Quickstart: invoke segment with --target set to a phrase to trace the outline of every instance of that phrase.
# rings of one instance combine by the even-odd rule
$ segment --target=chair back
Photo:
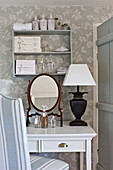
[[[0,94],[0,170],[31,170],[30,159],[28,149],[27,137],[26,128],[24,111],[22,101],[19,97],[19,99],[11,99],[4,96]]]

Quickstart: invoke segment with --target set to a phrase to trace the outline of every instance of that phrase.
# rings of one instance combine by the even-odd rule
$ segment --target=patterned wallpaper
[[[40,16],[44,13],[47,17],[51,12],[54,17],[58,17],[61,23],[67,23],[71,27],[73,34],[72,33],[73,38],[72,42],[73,50],[73,63],[87,63],[91,71],[93,71],[93,23],[101,23],[113,16],[113,6],[104,6],[100,7],[96,6],[95,7],[91,6],[36,6],[32,6],[26,7],[28,6],[0,6],[0,93],[4,94],[8,96],[17,97],[21,97],[23,100],[25,108],[27,105],[26,95],[25,93],[27,88],[28,80],[33,77],[13,77],[12,54],[12,25],[17,22],[28,22],[32,21],[35,15]],[[77,161],[80,155],[71,152],[69,157],[67,153],[54,153],[48,156],[56,157],[65,160],[70,163],[70,170],[79,170],[79,162]],[[74,90],[67,87],[63,87],[63,93],[62,106],[64,110],[64,118],[67,120],[73,117],[72,113],[71,113],[69,105],[69,101],[73,96],[69,96],[68,92]],[[92,111],[92,88],[87,87],[82,90],[88,91],[88,95],[86,97],[88,100],[88,107],[86,112],[83,118],[92,125],[93,118]],[[61,81],[63,80],[63,77],[60,77]]]

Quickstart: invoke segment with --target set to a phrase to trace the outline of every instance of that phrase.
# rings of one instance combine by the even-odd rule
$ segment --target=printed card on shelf
[[[20,75],[24,74],[22,75],[32,75],[36,74],[35,61],[36,60],[16,60],[16,74]]]
[[[41,37],[37,36],[16,36],[14,39],[14,52],[41,52]]]

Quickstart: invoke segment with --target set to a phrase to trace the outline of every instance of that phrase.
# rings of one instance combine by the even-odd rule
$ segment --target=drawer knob
[[[61,143],[57,146],[60,147],[65,147],[63,148],[68,147],[68,144],[65,143]]]

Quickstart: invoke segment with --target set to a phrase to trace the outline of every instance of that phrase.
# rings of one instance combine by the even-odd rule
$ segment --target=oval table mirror
[[[27,95],[29,107],[27,109],[27,116],[26,125],[28,126],[29,122],[30,124],[29,117],[30,117],[38,115],[40,116],[43,111],[43,106],[46,112],[48,112],[48,116],[54,115],[60,118],[60,126],[63,126],[62,121],[62,109],[60,108],[61,94],[61,89],[59,84],[56,79],[52,76],[48,74],[44,73],[42,74],[40,74],[34,77],[31,82],[29,81],[27,92]],[[57,105],[59,113],[53,113],[52,111]],[[31,109],[32,106],[36,111],[35,113],[29,113]]]

